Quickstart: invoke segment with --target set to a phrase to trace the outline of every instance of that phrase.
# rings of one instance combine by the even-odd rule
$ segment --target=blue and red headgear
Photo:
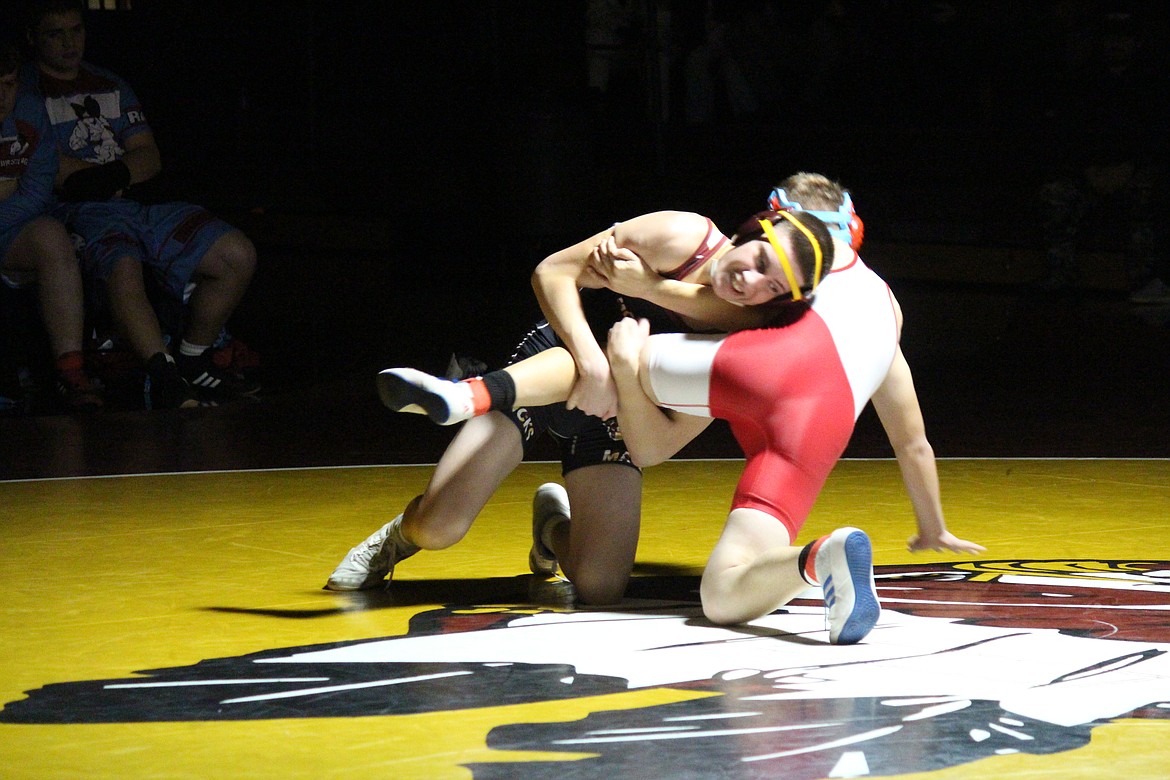
[[[784,189],[775,187],[769,197],[767,203],[768,209],[774,211],[798,211],[810,214],[825,223],[833,237],[846,242],[856,251],[860,249],[864,235],[864,224],[854,210],[850,195],[846,192],[839,208],[834,211],[805,210],[800,204],[790,199]]]

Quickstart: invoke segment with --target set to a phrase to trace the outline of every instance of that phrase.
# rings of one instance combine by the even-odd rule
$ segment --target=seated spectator
[[[89,411],[103,406],[102,397],[84,371],[82,346],[84,322],[82,281],[72,242],[63,225],[47,213],[54,207],[53,184],[57,169],[57,158],[51,128],[40,102],[18,93],[19,53],[14,45],[0,46],[0,280],[11,289],[35,283],[40,311],[55,361],[56,381],[64,407],[70,411]]]
[[[154,177],[161,169],[161,155],[141,105],[128,83],[114,73],[84,61],[86,34],[82,3],[75,0],[38,0],[32,3],[25,30],[35,59],[22,73],[22,87],[38,95],[47,110],[61,159],[56,183],[64,202],[56,212],[79,241],[83,273],[94,284],[133,351],[146,363],[153,406],[184,408],[203,404],[216,404],[256,394],[260,387],[242,376],[213,362],[212,348],[248,288],[257,262],[254,246],[244,234],[198,205],[179,202],[144,205],[126,196],[128,188]],[[157,313],[148,296],[144,268],[169,298],[186,303],[185,323],[177,349],[171,355]]]

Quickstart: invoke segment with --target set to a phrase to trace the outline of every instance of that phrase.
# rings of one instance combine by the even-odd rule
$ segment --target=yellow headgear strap
[[[787,279],[793,300],[801,300],[803,296],[795,277],[789,258],[780,243],[777,235],[771,222],[766,219],[760,219],[759,222],[764,233],[769,242],[776,251],[780,265]]]
[[[794,273],[789,258],[781,246],[772,224],[769,220],[761,219],[760,224],[766,237],[777,253],[780,264],[789,283],[793,299],[798,300],[803,299],[803,295],[796,282]],[[815,290],[821,276],[823,257],[821,248],[813,233],[789,212],[784,211],[775,212],[787,220],[808,238],[814,250],[815,264],[814,276],[810,292]]]

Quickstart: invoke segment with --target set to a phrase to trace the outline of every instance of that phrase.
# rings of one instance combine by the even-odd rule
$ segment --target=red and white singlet
[[[791,325],[724,335],[660,334],[650,337],[650,383],[661,405],[684,413],[726,419],[746,455],[746,465],[733,498],[733,508],[755,508],[784,522],[794,541],[827,477],[847,445],[860,412],[883,381],[894,358],[898,340],[895,308],[888,285],[855,255],[850,264],[832,271],[819,286],[810,311]]]

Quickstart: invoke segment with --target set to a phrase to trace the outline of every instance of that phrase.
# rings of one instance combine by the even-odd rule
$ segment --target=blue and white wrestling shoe
[[[876,624],[881,610],[876,591],[873,572],[871,543],[866,533],[858,528],[846,527],[835,530],[820,546],[815,557],[815,573],[823,591],[831,644],[854,644],[864,638]]]
[[[468,384],[441,378],[410,368],[394,368],[381,371],[376,379],[379,396],[383,404],[393,411],[427,415],[432,421],[441,425],[451,425],[468,419],[474,415],[472,392]]]

